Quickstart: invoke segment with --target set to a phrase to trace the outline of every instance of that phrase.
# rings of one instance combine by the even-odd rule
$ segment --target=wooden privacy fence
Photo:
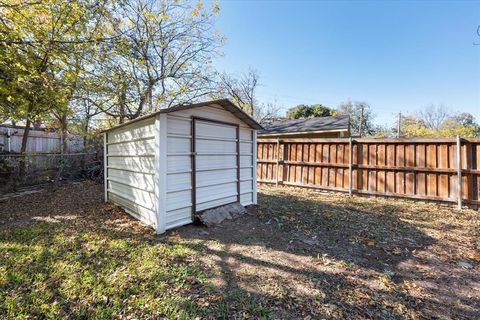
[[[29,132],[26,148],[26,153],[60,153],[62,148],[63,141],[61,135],[55,132],[50,132],[45,130],[32,128]],[[0,152],[19,153],[21,150],[22,141],[25,128],[18,126],[14,126],[0,125]],[[68,139],[66,144],[68,152],[75,153],[81,152],[84,149],[83,138],[78,135],[73,135],[69,134]]]
[[[454,202],[459,206],[466,204],[476,207],[480,204],[479,196],[480,174],[480,139],[367,139],[338,138],[332,139],[258,139],[257,147],[257,182],[270,183],[342,191],[352,193]],[[457,184],[459,176],[461,183]]]

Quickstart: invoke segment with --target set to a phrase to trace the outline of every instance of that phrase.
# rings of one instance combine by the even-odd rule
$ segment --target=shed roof
[[[195,108],[215,105],[219,105],[247,124],[252,128],[258,130],[264,129],[259,123],[229,100],[227,99],[219,99],[210,101],[197,103],[193,104],[180,104],[169,108],[161,109],[155,112],[135,119],[118,125],[102,131],[102,132],[106,132],[114,129],[128,125],[132,123],[156,116],[157,114],[166,113],[170,113],[178,111],[191,109]]]
[[[288,134],[296,133],[294,134],[314,132],[322,132],[345,131],[349,129],[349,124],[350,120],[348,115],[343,115],[339,116],[318,117],[306,119],[284,120],[274,121],[268,124],[263,124],[264,129],[258,132],[259,135]]]

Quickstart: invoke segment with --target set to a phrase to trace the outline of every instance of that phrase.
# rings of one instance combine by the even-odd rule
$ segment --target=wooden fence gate
[[[340,191],[352,193],[454,202],[460,207],[464,204],[477,208],[480,194],[480,139],[367,139],[338,138],[332,139],[258,139],[257,150],[257,181],[261,183],[270,183]]]

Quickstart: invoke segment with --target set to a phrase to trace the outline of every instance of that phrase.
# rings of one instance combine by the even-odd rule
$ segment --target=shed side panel
[[[166,229],[170,229],[179,226],[192,223],[192,202],[191,189],[192,191],[191,178],[192,171],[191,164],[191,121],[190,117],[180,117],[175,114],[167,115],[167,160],[166,215]]]
[[[254,152],[254,144],[253,135],[254,131],[249,128],[240,127],[240,201],[243,206],[250,205],[254,203],[254,176],[255,172],[254,167],[254,160],[253,156]]]
[[[151,226],[155,227],[156,223],[154,184],[155,170],[155,118],[151,118],[136,122],[108,132],[106,139],[106,174],[107,194],[108,200],[122,207],[130,214],[144,223]]]

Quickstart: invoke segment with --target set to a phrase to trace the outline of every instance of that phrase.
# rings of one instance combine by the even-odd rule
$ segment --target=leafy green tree
[[[87,136],[93,120],[103,114],[122,122],[176,103],[189,102],[209,95],[214,91],[215,75],[212,65],[213,60],[224,40],[213,27],[215,16],[220,12],[216,1],[208,9],[202,2],[155,0],[48,0],[36,1],[0,0],[0,99],[0,118],[27,123],[21,150],[25,151],[30,127],[33,123],[46,122],[54,125],[65,137],[72,119],[77,129],[81,123]]]
[[[331,116],[335,115],[335,112],[331,109],[327,107],[320,104],[316,104],[311,106],[312,112],[313,117],[320,117]]]
[[[26,122],[26,129],[22,141],[21,152],[25,152],[30,126],[34,122],[48,118],[53,111],[67,108],[71,95],[74,75],[72,75],[71,60],[84,51],[84,47],[100,40],[103,26],[100,22],[108,1],[84,0],[67,1],[57,0],[48,0],[32,2],[23,2],[15,0],[5,0],[0,7],[0,50],[2,58],[0,62],[0,71],[2,75],[0,85],[0,105],[8,117],[14,120],[22,120]],[[74,67],[75,72],[79,71]]]
[[[303,119],[317,117],[321,117],[330,116],[334,115],[334,111],[331,109],[321,104],[307,105],[302,104],[288,110],[286,116],[290,119]]]
[[[286,116],[287,118],[292,119],[301,119],[310,118],[311,114],[311,110],[310,109],[307,105],[302,104],[291,108],[287,111]]]

